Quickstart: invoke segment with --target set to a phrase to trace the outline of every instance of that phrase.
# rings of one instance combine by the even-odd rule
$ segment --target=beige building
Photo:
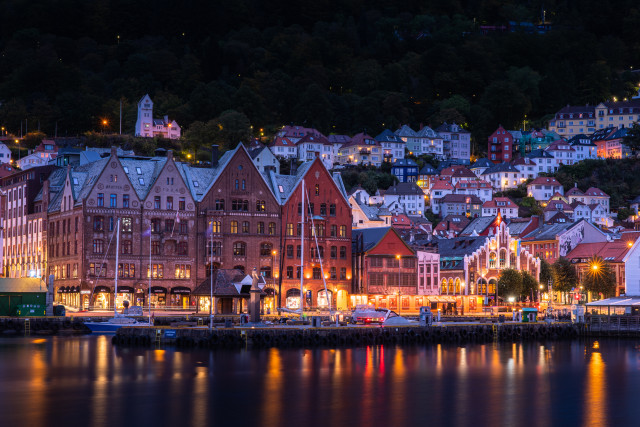
[[[640,98],[636,98],[626,101],[609,101],[593,106],[588,105],[584,106],[567,106],[558,111],[553,119],[549,122],[548,129],[555,132],[564,137],[571,137],[578,134],[589,134],[594,132],[599,129],[603,129],[608,127],[627,128],[640,121]]]

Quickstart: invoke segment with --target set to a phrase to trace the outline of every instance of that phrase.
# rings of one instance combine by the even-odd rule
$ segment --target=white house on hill
[[[138,112],[135,130],[135,136],[142,137],[149,137],[149,138],[158,136],[169,139],[179,139],[181,135],[181,127],[174,121],[176,120],[169,121],[168,116],[158,119],[153,119],[153,103],[149,95],[147,93],[138,103]]]

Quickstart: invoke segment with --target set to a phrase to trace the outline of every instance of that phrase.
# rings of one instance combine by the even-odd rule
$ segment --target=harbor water
[[[173,348],[151,349],[113,347],[109,336],[81,336],[77,337],[0,338],[0,425],[13,426],[228,426],[478,426],[584,426],[637,425],[640,418],[640,340],[576,340],[572,341],[452,345],[436,344],[403,346],[383,345],[333,349],[178,350]]]

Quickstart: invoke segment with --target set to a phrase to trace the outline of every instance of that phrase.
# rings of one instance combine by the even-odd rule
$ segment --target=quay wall
[[[113,338],[114,345],[127,346],[174,346],[182,348],[197,347],[201,348],[284,347],[330,347],[384,344],[459,343],[481,343],[497,341],[504,342],[570,339],[585,335],[584,326],[567,323],[538,323],[534,324],[497,324],[493,325],[479,324],[466,324],[422,326],[418,325],[389,326],[335,327],[313,327],[217,328],[210,332],[207,328],[122,327]]]

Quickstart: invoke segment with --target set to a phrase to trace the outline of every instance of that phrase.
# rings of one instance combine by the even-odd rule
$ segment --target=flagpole
[[[151,320],[151,283],[152,270],[151,261],[151,224],[149,227],[149,265],[148,269],[149,275],[148,294],[149,314],[149,324],[152,325]]]
[[[209,331],[212,332],[213,314],[213,221],[211,221],[211,235],[210,258],[210,314]]]

